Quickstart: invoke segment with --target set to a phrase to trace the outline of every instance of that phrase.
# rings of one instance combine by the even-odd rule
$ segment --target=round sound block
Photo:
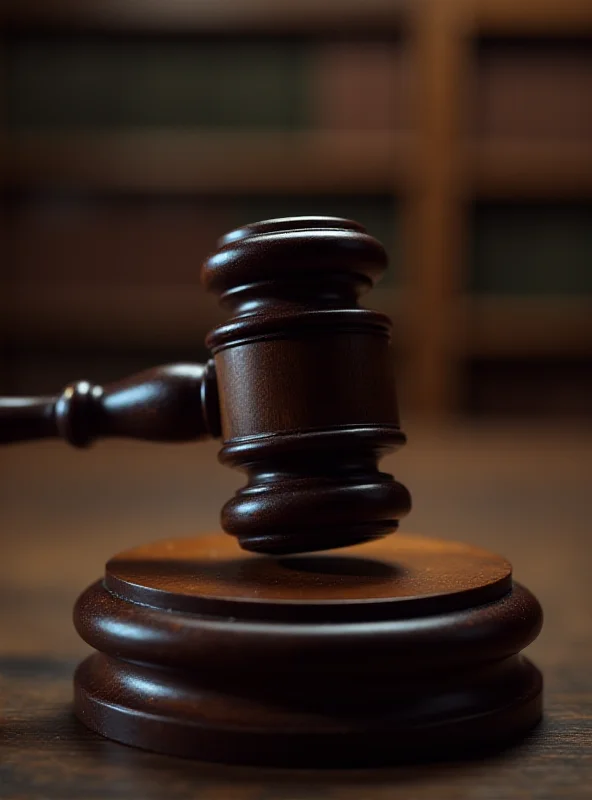
[[[109,738],[148,750],[207,760],[249,764],[327,766],[377,765],[413,759],[460,756],[510,743],[541,719],[542,676],[519,652],[538,635],[542,619],[541,606],[529,591],[512,581],[511,564],[494,554],[462,544],[401,535],[333,553],[277,558],[246,553],[226,534],[159,542],[121,553],[107,564],[105,578],[91,586],[77,601],[74,620],[81,637],[98,651],[80,665],[75,675],[75,711],[88,727]]]

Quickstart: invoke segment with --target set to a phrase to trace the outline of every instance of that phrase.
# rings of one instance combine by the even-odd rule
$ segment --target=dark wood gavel
[[[542,678],[535,666],[520,653],[539,633],[543,612],[530,591],[513,581],[511,565],[504,558],[466,544],[410,535],[372,543],[394,530],[411,505],[407,489],[377,468],[380,457],[404,442],[397,414],[388,318],[358,306],[358,297],[372,286],[387,264],[383,247],[355,223],[330,217],[274,219],[229,233],[203,267],[202,280],[231,312],[231,319],[208,334],[213,362],[163,367],[107,388],[73,383],[60,397],[4,402],[0,422],[3,441],[59,434],[80,447],[101,436],[128,436],[163,441],[183,441],[222,436],[221,461],[245,470],[248,482],[222,509],[222,526],[249,554],[223,533],[139,545],[108,560],[103,576],[81,594],[73,611],[77,632],[95,651],[79,665],[74,677],[74,709],[80,720],[92,730],[113,740],[150,750],[206,760],[273,765],[364,765],[471,752],[502,745],[528,732],[542,716]],[[361,544],[365,546],[303,557],[281,555]]]
[[[379,471],[377,462],[384,454],[406,442],[398,420],[392,356],[389,347],[391,324],[387,316],[359,307],[358,300],[385,270],[387,261],[383,247],[355,222],[331,217],[299,217],[265,221],[237,229],[219,240],[219,248],[202,266],[202,282],[232,312],[230,320],[211,331],[206,341],[214,357],[204,365],[179,364],[156,368],[103,388],[85,381],[70,384],[58,397],[0,399],[0,444],[56,436],[83,448],[99,437],[127,437],[165,442],[180,442],[222,437],[221,462],[244,469],[249,481],[222,509],[222,529],[236,536],[244,549],[268,553],[293,553],[341,547],[381,537],[395,530],[410,507],[409,492],[389,475]]]

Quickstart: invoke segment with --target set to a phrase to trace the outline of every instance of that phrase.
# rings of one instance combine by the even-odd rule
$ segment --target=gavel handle
[[[58,397],[0,398],[0,444],[59,436],[75,447],[86,447],[99,437],[125,437],[150,441],[173,442],[192,441],[220,436],[219,402],[214,362],[209,360],[205,365],[195,364],[180,364],[158,367],[104,387],[82,381],[68,385]]]

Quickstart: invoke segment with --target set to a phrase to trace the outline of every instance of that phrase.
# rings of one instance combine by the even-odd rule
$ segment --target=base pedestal
[[[223,762],[270,765],[336,766],[375,765],[420,758],[462,757],[475,751],[499,747],[520,737],[541,718],[541,673],[519,652],[537,636],[543,619],[539,604],[528,590],[513,582],[509,562],[486,551],[456,543],[400,535],[339,552],[295,557],[272,558],[243,552],[232,538],[218,533],[209,537],[161,542],[121,553],[107,564],[105,578],[88,589],[77,601],[74,621],[81,637],[98,651],[79,666],[75,678],[75,709],[79,718],[94,731],[125,744],[169,754]]]

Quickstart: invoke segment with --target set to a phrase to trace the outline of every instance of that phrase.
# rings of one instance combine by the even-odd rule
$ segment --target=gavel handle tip
[[[58,436],[76,447],[88,447],[96,438],[119,437],[165,442],[186,442],[219,437],[221,433],[217,382],[213,360],[203,364],[175,364],[158,367],[104,387],[81,381],[69,384],[59,396],[48,397],[0,398],[0,444],[12,443]]]

